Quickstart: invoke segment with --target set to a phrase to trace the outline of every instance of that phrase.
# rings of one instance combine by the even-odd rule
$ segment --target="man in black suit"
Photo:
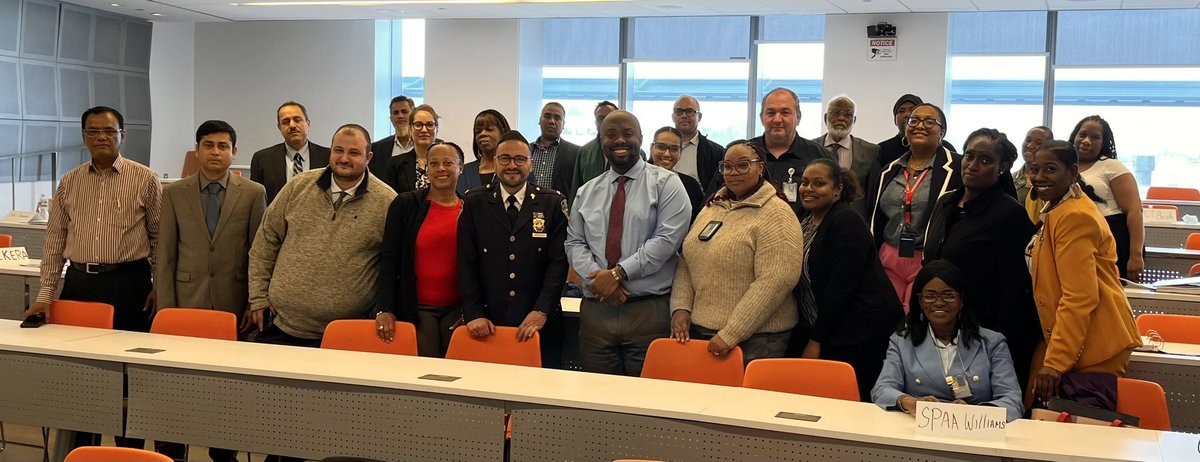
[[[301,104],[291,100],[282,104],[277,110],[277,126],[285,142],[260,150],[254,154],[251,161],[251,180],[259,183],[265,186],[267,203],[271,203],[284,184],[297,174],[310,169],[325,168],[329,162],[330,152],[329,148],[315,144],[308,140],[308,133],[311,125],[306,108]]]
[[[495,326],[518,327],[518,341],[525,341],[540,331],[543,367],[560,367],[561,360],[562,326],[560,301],[568,269],[564,245],[567,232],[567,204],[563,194],[528,181],[532,165],[530,144],[517,130],[502,135],[496,154],[498,183],[473,188],[466,193],[458,225],[458,249],[459,287],[462,299],[463,317],[472,336],[483,337],[495,334]]]
[[[559,102],[549,102],[542,108],[539,124],[542,133],[531,147],[532,175],[530,181],[541,186],[547,186],[564,193],[569,189],[580,147],[560,137],[565,125],[565,109]]]
[[[672,114],[672,119],[675,126],[683,135],[683,144],[678,163],[675,167],[675,172],[688,175],[695,179],[703,186],[710,185],[717,171],[717,165],[724,157],[724,147],[717,143],[710,140],[698,131],[698,125],[702,118],[698,101],[694,97],[687,95],[682,95],[675,101]]]
[[[384,179],[386,169],[391,158],[411,151],[415,148],[411,132],[410,116],[415,106],[414,102],[411,98],[401,95],[393,98],[390,103],[389,110],[389,117],[394,129],[394,134],[376,141],[371,145],[372,159],[368,166],[371,173],[377,177]]]

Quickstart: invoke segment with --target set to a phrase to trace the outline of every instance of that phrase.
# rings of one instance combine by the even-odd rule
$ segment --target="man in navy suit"
[[[329,148],[315,144],[308,140],[308,135],[311,125],[306,108],[298,102],[289,101],[282,104],[277,110],[277,126],[285,142],[260,150],[254,154],[251,161],[251,179],[265,186],[268,205],[287,181],[297,174],[310,169],[325,168],[329,162],[330,153]]]

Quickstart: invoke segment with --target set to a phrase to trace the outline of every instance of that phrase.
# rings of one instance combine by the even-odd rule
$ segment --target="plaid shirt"
[[[534,142],[531,147],[531,161],[533,166],[532,171],[534,176],[531,181],[541,186],[550,187],[553,180],[553,172],[557,151],[561,138],[553,141],[547,147],[540,144],[540,136],[538,140]]]

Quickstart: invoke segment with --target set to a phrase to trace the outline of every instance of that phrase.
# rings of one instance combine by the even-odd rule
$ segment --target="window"
[[[566,118],[562,138],[581,146],[597,136],[593,113],[597,103],[607,100],[619,105],[620,50],[620,20],[615,18],[595,18],[591,19],[548,19],[543,22],[543,36],[542,105],[553,100],[565,106]]]
[[[389,116],[391,99],[396,96],[403,95],[413,99],[417,105],[423,104],[425,52],[425,23],[423,19],[406,19],[402,20],[376,20],[374,124],[373,131],[377,139],[394,132]]]
[[[782,15],[778,16],[766,16],[761,19],[762,39],[756,42],[757,56],[757,92],[753,102],[755,109],[752,115],[755,127],[751,137],[760,135],[764,132],[760,117],[761,101],[773,88],[784,87],[794,91],[800,99],[801,120],[796,132],[811,139],[823,132],[823,103],[822,88],[824,53],[824,29],[825,19],[823,15]]]

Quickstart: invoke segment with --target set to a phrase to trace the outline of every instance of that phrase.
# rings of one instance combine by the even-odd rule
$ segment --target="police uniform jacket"
[[[560,311],[560,300],[568,269],[564,245],[567,229],[566,196],[552,189],[527,183],[517,219],[510,224],[499,182],[473,188],[465,194],[463,210],[458,223],[458,251],[459,285],[465,322],[484,317],[499,326],[519,326],[528,313],[535,310],[550,314]]]

